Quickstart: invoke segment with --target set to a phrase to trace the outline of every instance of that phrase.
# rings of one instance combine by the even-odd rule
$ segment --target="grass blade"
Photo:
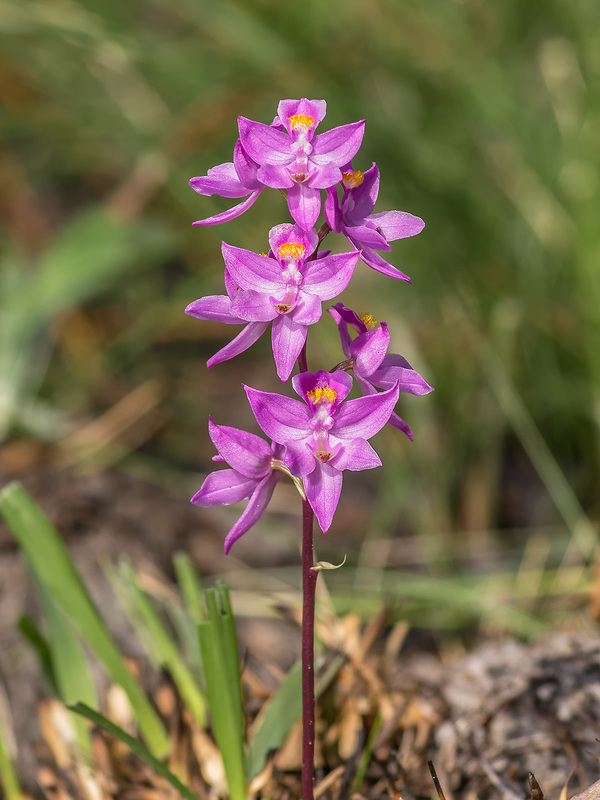
[[[148,597],[138,585],[133,568],[128,562],[122,562],[121,567],[121,575],[132,600],[135,611],[139,616],[149,636],[156,660],[170,672],[185,704],[200,727],[206,727],[206,701],[192,674],[183,660],[176,645]]]
[[[249,743],[248,756],[248,774],[251,781],[263,768],[269,753],[281,746],[294,723],[301,717],[301,663],[297,662],[288,673],[270,702],[265,708],[257,722],[258,726]]]
[[[0,787],[3,789],[6,800],[24,800],[25,796],[22,791],[18,780],[12,757],[15,746],[7,703],[4,693],[0,687]]]
[[[108,632],[79,575],[60,536],[35,502],[20,484],[12,483],[5,487],[0,494],[0,510],[6,522],[28,559],[35,573],[49,593],[81,633],[115,682],[121,685],[129,698],[141,731],[153,753],[158,757],[165,756],[169,749],[169,739],[161,721],[139,685],[126,666],[119,651]]]
[[[50,647],[48,642],[32,619],[28,615],[24,614],[18,620],[17,627],[22,635],[27,640],[34,650],[36,654],[44,676],[45,677],[52,692],[58,697],[58,689],[54,672]]]
[[[178,584],[186,606],[191,617],[197,624],[205,620],[204,605],[201,584],[195,569],[188,555],[183,552],[177,552],[174,557],[173,562]]]
[[[240,706],[241,682],[239,668],[239,660],[232,655],[233,649],[230,642],[226,641],[229,634],[229,623],[223,620],[231,610],[222,613],[218,606],[216,590],[212,589],[205,592],[208,614],[208,620],[198,625],[198,634],[203,665],[207,696],[215,738],[222,756],[231,800],[246,800],[246,778],[243,739],[243,717],[240,718]]]
[[[86,657],[72,625],[50,593],[39,579],[36,579],[36,586],[48,630],[48,645],[58,698],[67,706],[80,701],[95,708],[98,704],[95,687]],[[75,717],[74,720],[78,746],[85,760],[91,759],[91,740],[87,723],[80,717]]]
[[[199,800],[197,796],[187,787],[160,761],[151,754],[141,743],[101,714],[82,703],[78,703],[70,707],[71,711],[84,717],[103,730],[127,745],[133,752],[153,769],[156,773],[162,777],[187,800]]]

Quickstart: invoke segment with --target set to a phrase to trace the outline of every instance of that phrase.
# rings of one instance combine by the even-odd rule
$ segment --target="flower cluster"
[[[209,422],[209,433],[218,453],[213,460],[229,464],[229,468],[210,473],[191,501],[202,507],[231,504],[247,498],[246,508],[225,539],[226,552],[262,515],[282,474],[290,475],[310,505],[323,532],[330,528],[340,497],[343,470],[366,470],[382,465],[369,440],[388,423],[413,437],[409,427],[394,410],[400,391],[422,396],[433,389],[400,355],[389,353],[390,337],[388,327],[337,302],[328,310],[339,330],[344,359],[330,371],[308,372],[305,351],[308,329],[322,318],[322,303],[336,298],[348,286],[358,261],[387,276],[409,281],[409,277],[379,255],[391,251],[390,242],[420,233],[425,224],[417,217],[402,211],[373,212],[379,190],[379,171],[375,163],[362,174],[351,166],[364,137],[364,120],[315,134],[326,114],[326,102],[305,99],[281,101],[271,126],[241,117],[232,162],[221,164],[189,182],[200,195],[246,199],[228,210],[193,224],[211,225],[231,220],[248,210],[266,187],[283,191],[292,221],[274,226],[269,233],[269,252],[262,255],[222,242],[225,294],[201,297],[185,309],[194,318],[244,326],[239,333],[207,361],[210,367],[244,352],[271,326],[272,350],[278,377],[287,382],[297,363],[300,371],[290,381],[300,400],[244,386],[249,402],[259,427],[272,441],[271,445],[254,434]],[[342,253],[318,252],[321,241],[330,232],[343,234],[352,249]],[[326,191],[324,207],[325,224],[318,233],[315,227],[322,209],[321,189]],[[353,375],[362,396],[347,400],[353,387]]]

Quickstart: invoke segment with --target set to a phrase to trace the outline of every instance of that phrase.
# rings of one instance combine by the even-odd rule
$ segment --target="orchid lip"
[[[326,463],[330,461],[334,454],[329,451],[315,451],[315,457],[322,463]]]

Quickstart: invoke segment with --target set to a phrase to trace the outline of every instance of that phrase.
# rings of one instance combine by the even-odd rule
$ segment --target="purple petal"
[[[355,338],[351,346],[350,350],[354,363],[354,369],[355,373],[370,377],[380,366],[389,348],[391,338],[386,324],[382,322],[381,327],[371,330],[369,330]]]
[[[406,422],[395,412],[393,412],[389,420],[389,424],[406,434],[410,441],[414,439],[412,431]]]
[[[276,259],[254,253],[247,250],[229,245],[223,242],[222,247],[222,254],[228,271],[242,289],[253,290],[272,294],[284,288],[285,284],[281,276],[281,269]]]
[[[364,134],[365,120],[337,127],[316,136],[313,142],[313,150],[311,158],[317,164],[333,163],[340,167],[351,160],[360,147]]]
[[[291,140],[288,135],[270,126],[239,116],[238,123],[241,143],[250,157],[259,165],[265,164],[282,165],[288,164],[295,159],[291,151]]]
[[[371,445],[365,439],[355,439],[344,443],[342,448],[330,463],[337,469],[341,471],[347,469],[351,471],[358,471],[375,468],[381,466],[381,461],[378,455]]]
[[[287,200],[290,213],[292,217],[298,224],[302,228],[307,231],[313,228],[319,216],[321,205],[321,198],[319,190],[310,188],[306,183],[294,183],[288,190]]]
[[[378,231],[370,227],[364,226],[343,226],[343,232],[348,238],[362,248],[372,248],[378,250],[391,251],[392,249],[384,237]]]
[[[229,272],[225,267],[224,274],[224,283],[227,294],[230,300],[233,301],[241,290],[237,283],[235,279]]]
[[[195,177],[190,180],[189,184],[194,191],[204,196],[218,195],[224,197],[232,198],[243,197],[249,194],[254,187],[245,186],[241,181],[232,162],[227,162],[209,169],[206,176]]]
[[[368,396],[378,394],[378,390],[370,381],[370,380],[364,377],[359,373],[353,373],[360,390],[363,395]]]
[[[272,323],[272,348],[278,376],[283,381],[288,380],[306,340],[308,326],[297,323],[290,315],[281,315]]]
[[[337,186],[332,186],[326,189],[326,198],[324,208],[325,219],[332,231],[338,233],[341,231],[342,217],[339,205]]]
[[[260,427],[269,437],[282,444],[287,444],[289,440],[305,439],[311,431],[312,413],[306,405],[297,400],[273,393],[265,392],[244,386],[250,405]]]
[[[422,377],[420,374],[411,368],[409,363],[401,356],[397,354],[387,354],[383,360],[379,368],[374,373],[369,376],[374,385],[380,388],[386,389],[398,382],[400,391],[419,396],[430,393],[433,389]]]
[[[240,474],[233,469],[226,469],[210,473],[203,483],[199,491],[192,497],[191,502],[200,507],[210,507],[233,504],[250,496],[256,487],[257,481]]]
[[[318,234],[314,229],[306,230],[302,229],[299,225],[290,223],[282,223],[271,228],[269,235],[269,243],[272,250],[277,256],[279,248],[289,244],[299,245],[302,248],[304,248],[302,257],[298,259],[299,263],[303,262],[307,258],[312,254],[318,245]]]
[[[258,164],[250,158],[244,149],[239,139],[238,139],[234,148],[233,161],[236,173],[241,183],[251,189],[259,189],[263,186],[257,177]]]
[[[373,214],[367,219],[379,229],[387,241],[392,241],[413,236],[421,232],[425,226],[424,221],[418,217],[407,212],[397,211],[389,211]],[[383,249],[381,248],[375,247],[375,249]]]
[[[263,514],[272,496],[276,484],[279,478],[281,473],[273,470],[256,488],[243,512],[238,520],[233,526],[226,537],[224,545],[225,553],[228,554],[232,546],[238,539],[254,526]]]
[[[344,321],[348,324],[352,326],[355,331],[359,334],[366,332],[369,329],[355,311],[345,306],[342,302],[338,302],[333,307]]]
[[[230,209],[208,218],[196,221],[192,225],[212,225],[227,222],[241,215],[253,205],[261,192],[262,188],[253,192],[246,200]]]
[[[407,275],[391,265],[380,256],[373,250],[369,248],[362,248],[360,254],[360,258],[366,265],[387,276],[407,281],[408,283],[412,283],[410,279]]]
[[[309,174],[307,182],[310,187],[316,189],[327,189],[337,184],[342,178],[342,174],[340,168],[336,165],[331,163],[327,163],[322,165],[317,165]]]
[[[263,293],[250,290],[239,290],[231,304],[231,310],[233,314],[237,314],[241,320],[250,322],[259,321],[270,321],[278,317],[278,313],[269,295]]]
[[[332,413],[347,396],[352,388],[353,381],[351,376],[341,370],[337,370],[332,372],[319,371],[315,373],[308,372],[300,373],[292,378],[292,385],[297,394],[310,404],[306,394],[318,388],[323,388],[328,387],[336,392],[336,397],[332,405]]]
[[[353,439],[357,438],[368,439],[377,433],[388,421],[398,399],[399,390],[396,386],[390,390],[373,395],[360,397],[346,402],[339,408],[335,416],[331,434],[340,439]]]
[[[303,98],[300,100],[289,99],[280,101],[278,105],[278,117],[280,121],[286,128],[289,134],[293,135],[293,130],[290,125],[289,121],[290,117],[299,116],[313,117],[314,122],[311,128],[312,133],[326,115],[326,100],[310,100]]]
[[[380,178],[379,171],[374,161],[372,167],[364,172],[363,181],[359,186],[349,192],[352,199],[352,209],[348,214],[348,220],[359,223],[370,215],[373,209],[378,196]]]
[[[232,468],[242,475],[255,480],[261,479],[271,472],[270,460],[273,455],[271,446],[257,435],[228,426],[217,425],[209,418],[209,435],[218,452]]]
[[[349,334],[347,322],[343,319],[336,307],[343,304],[339,303],[332,308],[328,309],[329,313],[333,318],[337,325],[341,341],[342,349],[346,358],[350,358],[350,348],[352,340]]]
[[[308,262],[304,267],[302,289],[307,292],[318,295],[323,301],[328,300],[338,295],[345,289],[349,282],[359,257],[359,252],[353,252],[331,255],[325,258]]]
[[[339,501],[343,479],[342,473],[329,464],[317,462],[316,468],[303,479],[307,498],[323,532],[329,529]]]
[[[298,477],[303,477],[313,471],[317,463],[313,452],[308,445],[307,441],[303,439],[302,440],[288,441],[286,448],[286,457],[289,463],[290,472]]]
[[[307,326],[314,324],[319,321],[322,315],[321,307],[322,302],[319,296],[305,292],[301,290],[297,304],[291,313],[294,322]]]
[[[228,296],[206,296],[190,303],[185,310],[186,314],[201,320],[209,320],[222,322],[228,324],[240,324],[240,319],[231,309],[231,302]]]
[[[209,368],[217,364],[230,359],[240,354],[246,350],[259,339],[268,326],[269,322],[257,322],[246,325],[240,333],[230,342],[224,347],[207,360],[207,365]]]
[[[288,189],[295,184],[290,172],[290,168],[286,165],[278,165],[264,164],[259,169],[257,175],[258,179],[267,187],[279,189]]]

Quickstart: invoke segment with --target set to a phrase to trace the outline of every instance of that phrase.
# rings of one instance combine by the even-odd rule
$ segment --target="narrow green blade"
[[[0,510],[6,522],[28,559],[35,573],[49,593],[81,633],[115,682],[121,685],[129,698],[141,731],[153,753],[158,757],[163,757],[169,751],[169,739],[161,721],[139,685],[126,666],[115,644],[109,634],[78,573],[60,536],[35,502],[20,484],[12,483],[5,487],[0,494]]]
[[[244,708],[241,687],[240,661],[234,617],[228,589],[221,581],[217,581],[216,588],[219,609],[218,618],[221,631],[221,638],[224,651],[224,660],[228,675],[232,700],[235,706],[235,718],[239,723],[239,736],[240,746],[243,747],[244,739]]]
[[[186,706],[200,727],[206,727],[206,701],[192,674],[183,660],[178,649],[147,595],[142,591],[137,582],[133,567],[127,562],[122,562],[121,567],[121,575],[131,596],[136,611],[139,615],[151,639],[154,652],[160,664],[169,670]]]
[[[173,562],[178,584],[190,616],[196,624],[205,620],[204,604],[202,596],[202,589],[200,580],[192,563],[189,557],[186,553],[180,551],[175,554]]]
[[[247,763],[249,779],[252,780],[264,767],[268,754],[282,745],[294,724],[300,719],[302,710],[301,693],[302,670],[300,661],[291,669],[268,704],[261,713],[254,726],[255,730],[249,742]],[[339,654],[319,677],[315,687],[315,693],[317,697],[327,689],[345,661],[344,657]],[[320,666],[318,660],[315,664],[315,673],[319,670]]]
[[[17,625],[19,630],[35,651],[40,665],[51,690],[58,697],[58,687],[56,683],[49,644],[33,620],[28,615],[24,614],[19,619]]]
[[[4,693],[0,687],[0,786],[4,792],[5,800],[25,800],[25,796],[23,793],[18,780],[12,757],[13,744],[14,742],[8,707]]]
[[[263,769],[269,752],[281,746],[293,725],[300,719],[302,695],[301,688],[302,674],[301,663],[297,662],[288,673],[262,715],[257,729],[249,742],[248,757],[248,773],[250,781]]]
[[[246,786],[245,758],[242,733],[244,720],[239,718],[239,704],[235,696],[240,684],[239,660],[235,665],[226,663],[232,649],[224,643],[224,629],[217,603],[216,590],[207,590],[205,593],[209,619],[198,626],[198,634],[203,665],[207,696],[215,738],[222,756],[231,800],[245,800],[247,791]],[[237,675],[232,682],[231,675],[236,669]]]
[[[48,631],[48,643],[53,672],[55,677],[58,697],[66,706],[79,702],[97,708],[98,702],[94,682],[83,649],[70,621],[42,582],[37,579],[36,585]],[[87,723],[77,715],[74,719],[78,745],[84,757],[89,760],[91,756],[91,739]]]
[[[124,743],[139,757],[144,761],[159,775],[169,782],[171,786],[177,790],[185,800],[199,800],[197,796],[187,787],[160,761],[151,754],[141,743],[101,714],[81,703],[70,706],[70,710],[86,718],[100,728]]]

